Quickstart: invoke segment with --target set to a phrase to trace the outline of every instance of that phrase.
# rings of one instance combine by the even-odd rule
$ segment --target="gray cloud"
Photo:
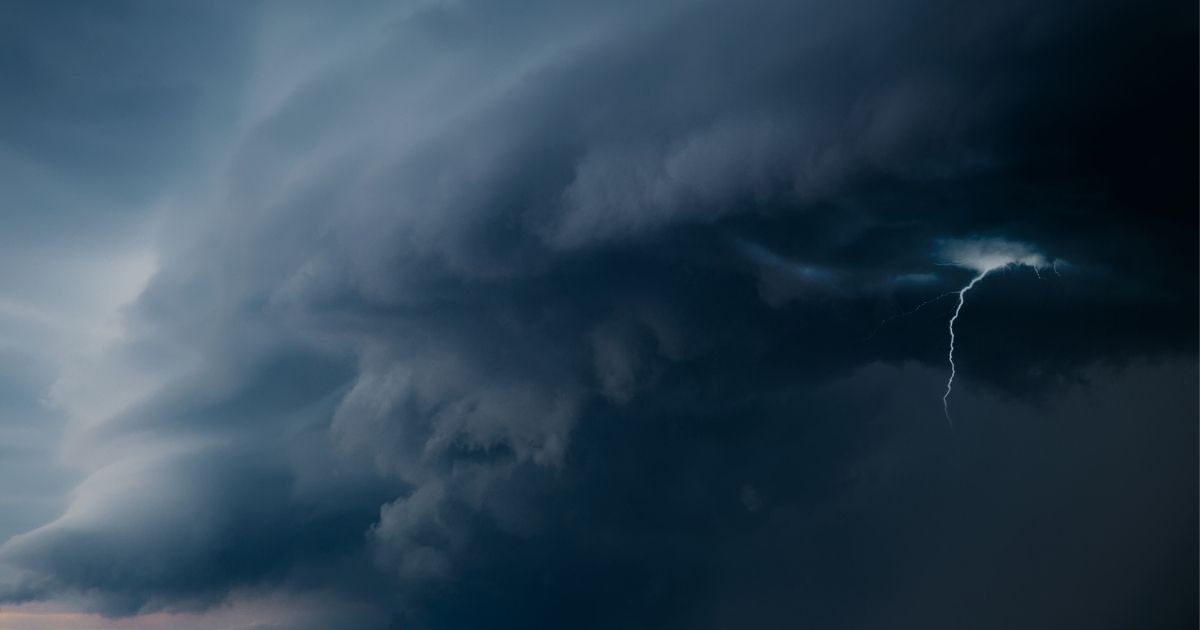
[[[32,90],[50,103],[97,100],[97,110],[61,116],[114,130],[115,146],[69,137],[121,163],[55,165],[55,182],[78,171],[120,179],[104,202],[139,207],[125,219],[153,237],[117,230],[111,250],[132,242],[155,253],[122,299],[96,302],[120,324],[96,343],[53,355],[51,383],[19,384],[22,391],[47,390],[66,423],[61,448],[82,479],[56,519],[45,513],[0,548],[6,600],[65,600],[108,615],[215,610],[230,598],[328,593],[364,624],[424,627],[584,627],[861,626],[867,610],[895,610],[904,627],[972,625],[969,611],[942,611],[909,577],[938,586],[960,581],[922,528],[962,501],[976,508],[961,524],[988,528],[994,515],[953,473],[999,493],[1020,519],[1048,506],[1019,496],[1042,487],[1029,477],[997,479],[967,456],[1004,463],[992,438],[1061,441],[1089,435],[1099,450],[1064,454],[1063,465],[1099,466],[1131,435],[1146,453],[1170,450],[1162,435],[1137,434],[1131,408],[1097,405],[1110,387],[1121,401],[1155,395],[1165,431],[1186,437],[1193,414],[1195,276],[1175,263],[1196,250],[1174,223],[1194,220],[1192,150],[1142,127],[1194,123],[1192,109],[1153,92],[1132,106],[1119,96],[1151,67],[1175,77],[1192,67],[1172,54],[1193,40],[1193,28],[1132,59],[1110,45],[1112,31],[1152,40],[1170,19],[1128,5],[792,3],[762,1],[736,6],[715,2],[490,5],[470,2],[370,3],[344,10],[274,3],[176,16],[134,2],[122,20],[71,12],[71,30],[102,26],[103,45],[56,52],[67,71],[28,70],[26,79],[57,77],[73,91]],[[939,267],[942,256],[971,269],[999,243],[1005,260],[1033,261],[1020,242],[1073,264],[1042,282],[1018,269],[991,277],[960,328],[966,443],[958,456],[938,418],[945,321],[936,306],[869,334],[883,318],[962,284],[967,270]],[[1095,590],[1069,570],[1046,590],[1078,601],[1139,586],[1114,569]],[[1110,520],[1128,495],[1063,516],[1105,545],[1123,528],[1091,527],[1079,514]],[[977,536],[947,533],[956,549],[992,552],[1013,542],[991,529]],[[1166,465],[1129,483],[1181,496],[1177,470]],[[1044,475],[1072,501],[1074,496],[1052,455],[1009,474]],[[1096,619],[1028,604],[1027,627]],[[1008,593],[1021,567],[1000,561],[989,592]],[[94,63],[122,69],[105,82],[72,81]],[[914,574],[907,547],[935,555],[927,576]],[[1183,581],[1154,577],[1175,606]],[[127,86],[145,112],[119,116]],[[982,245],[961,255],[939,249],[945,242]],[[1163,513],[1158,523],[1175,532],[1182,516]],[[49,142],[19,153],[64,154]],[[6,122],[44,115],[27,105]],[[1036,418],[1006,433],[1006,417]],[[972,594],[983,611],[1001,600]],[[1147,154],[1166,167],[1140,170]],[[161,44],[161,60],[138,52]],[[181,117],[200,131],[175,131]]]

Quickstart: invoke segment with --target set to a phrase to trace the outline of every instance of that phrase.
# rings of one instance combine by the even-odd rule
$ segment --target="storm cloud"
[[[0,105],[0,160],[13,165],[1,196],[0,427],[12,451],[0,449],[2,533],[0,595],[31,628],[39,605],[119,624],[398,628],[940,628],[1185,627],[1195,622],[1197,382],[1196,6],[1182,3],[946,2],[461,2],[117,4],[8,7],[0,70],[22,96]],[[955,428],[942,419],[950,298],[893,319],[987,271],[957,321]]]

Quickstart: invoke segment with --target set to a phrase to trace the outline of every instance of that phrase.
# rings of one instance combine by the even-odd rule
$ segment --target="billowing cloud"
[[[316,625],[356,627],[985,627],[997,619],[1027,627],[1100,626],[1106,618],[1151,627],[1194,613],[1195,573],[1155,540],[1195,551],[1195,501],[1195,383],[1195,151],[1179,130],[1195,129],[1195,7],[1009,2],[720,3],[701,0],[660,3],[423,2],[336,7],[267,2],[190,12],[130,1],[119,19],[94,9],[17,15],[30,33],[97,32],[97,39],[14,39],[31,102],[3,105],[5,120],[59,131],[4,146],[31,165],[19,193],[66,212],[40,222],[26,212],[28,244],[1,273],[0,323],[0,385],[14,388],[0,431],[24,439],[0,466],[50,479],[36,510],[15,482],[0,482],[0,501],[30,512],[6,523],[0,553],[0,596],[21,614],[80,615],[76,622],[215,624],[304,628],[291,604],[324,601]],[[945,302],[890,320],[982,273],[1002,266],[960,319],[955,434],[946,432],[938,399],[945,380]],[[49,195],[69,182],[91,203]],[[38,413],[54,420],[43,429],[20,423]],[[66,257],[86,240],[93,257]],[[1064,259],[1059,275],[1033,273]]]

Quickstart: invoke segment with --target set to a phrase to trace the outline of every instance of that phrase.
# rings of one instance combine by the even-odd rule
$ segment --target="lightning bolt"
[[[986,276],[993,269],[986,269],[973,278],[968,284],[957,292],[959,299],[954,314],[949,321],[950,344],[948,358],[951,369],[943,399],[944,414],[950,426],[953,427],[953,421],[949,412],[948,402],[956,372],[956,367],[954,361],[955,338],[954,325],[959,316],[965,301],[965,294]]]
[[[871,340],[886,324],[894,320],[914,314],[919,311],[924,307],[951,295],[958,293],[958,291],[948,291],[921,303],[911,310],[890,316],[882,320],[868,336],[863,339],[864,343]]]
[[[953,421],[949,409],[949,401],[956,373],[954,355],[956,338],[954,326],[961,313],[967,293],[993,271],[1023,267],[1031,267],[1039,279],[1043,278],[1041,269],[1048,266],[1057,276],[1057,259],[1051,259],[1048,264],[1047,257],[1031,244],[999,238],[949,239],[940,242],[941,255],[946,262],[941,264],[974,270],[977,274],[963,287],[957,291],[958,303],[948,325],[950,339],[948,357],[950,372],[943,397],[943,410],[948,424],[953,429]]]

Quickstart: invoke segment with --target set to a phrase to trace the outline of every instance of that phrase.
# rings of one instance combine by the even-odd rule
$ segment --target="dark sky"
[[[1195,629],[1198,610],[1198,117],[1197,4],[1180,2],[782,0],[290,2],[14,2],[0,2],[0,609],[0,628],[438,629]],[[945,404],[953,314],[954,387]]]

